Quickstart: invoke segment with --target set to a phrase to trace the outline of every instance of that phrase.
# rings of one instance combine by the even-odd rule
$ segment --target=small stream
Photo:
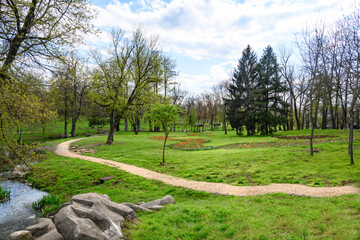
[[[32,202],[36,201],[40,199],[48,193],[40,191],[31,187],[24,183],[12,181],[7,179],[6,174],[2,173],[0,175],[0,186],[4,188],[10,189],[11,193],[10,200],[5,202],[0,203],[0,239],[2,240],[9,239],[9,235],[13,232],[23,230],[28,226],[36,224],[38,220],[39,213],[35,211],[32,207]]]

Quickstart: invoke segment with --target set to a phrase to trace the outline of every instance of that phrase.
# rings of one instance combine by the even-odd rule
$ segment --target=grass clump
[[[0,186],[0,202],[6,201],[10,199],[10,197],[11,191],[8,189],[4,188]]]
[[[50,194],[50,195],[45,196],[41,199],[37,201],[32,203],[33,208],[38,211],[41,212],[41,216],[47,216],[59,208],[62,203],[62,202],[59,197],[58,197],[55,195]]]

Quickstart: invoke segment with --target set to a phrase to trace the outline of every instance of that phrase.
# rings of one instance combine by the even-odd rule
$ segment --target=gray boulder
[[[115,240],[123,238],[121,227],[126,219],[129,220],[136,219],[136,214],[134,210],[128,206],[109,201],[111,199],[106,195],[94,193],[89,193],[85,194],[77,195],[71,199],[70,204],[68,204],[57,213],[54,219],[55,226],[59,233],[66,239],[96,239],[103,240],[113,239]]]
[[[123,205],[127,206],[131,208],[135,211],[145,212],[152,211],[147,208],[134,204],[126,202],[124,203],[120,203]]]
[[[64,240],[64,238],[60,235],[56,229],[54,229],[49,232],[35,239],[38,240]]]
[[[30,232],[26,230],[22,230],[20,231],[14,232],[10,234],[10,240],[32,240],[34,239]]]
[[[25,239],[46,240],[81,240],[85,239],[90,240],[113,240],[124,239],[121,228],[126,220],[136,220],[136,211],[149,211],[162,209],[166,204],[175,203],[173,197],[169,195],[159,199],[138,205],[130,203],[118,203],[112,202],[108,196],[96,193],[89,193],[74,196],[69,202],[62,205],[55,213],[52,219],[43,218],[39,220],[38,224],[26,228],[26,230],[15,232],[10,235],[11,240]]]
[[[151,205],[153,206],[149,206],[148,209],[153,210],[157,210],[157,211],[161,210],[164,206],[158,205]]]
[[[168,204],[176,204],[175,200],[174,199],[171,195],[167,195],[163,197],[163,198],[148,202],[147,203],[143,203],[140,205],[139,206],[153,210],[157,210],[161,209],[158,207],[164,206]]]
[[[40,218],[38,224],[30,226],[25,229],[30,232],[31,232],[32,236],[37,237],[41,236],[49,232],[54,229],[55,229],[55,226],[52,221],[48,218]]]
[[[165,206],[163,205],[172,204],[176,204],[175,200],[174,199],[171,195],[167,195],[160,199],[161,201],[160,200],[160,205]]]

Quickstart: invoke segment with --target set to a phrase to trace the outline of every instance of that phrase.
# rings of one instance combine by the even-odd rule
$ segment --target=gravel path
[[[272,184],[265,186],[235,186],[227,184],[219,183],[202,182],[189,180],[184,179],[164,174],[159,173],[139,167],[104,159],[93,157],[80,155],[69,150],[69,145],[84,138],[80,138],[60,143],[56,148],[55,153],[62,156],[80,159],[98,163],[119,169],[135,175],[150,179],[161,181],[167,184],[174,186],[182,187],[198,191],[203,191],[215,194],[242,196],[251,196],[262,195],[281,192],[289,195],[319,197],[328,197],[359,193],[359,189],[353,186],[329,187],[311,187],[295,184]]]

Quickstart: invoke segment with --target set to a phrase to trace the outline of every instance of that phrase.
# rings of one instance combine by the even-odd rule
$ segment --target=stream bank
[[[27,185],[26,183],[18,182],[12,180],[8,180],[7,177],[8,173],[0,173],[0,186],[8,189],[11,191],[10,200],[0,203],[0,239],[8,239],[9,235],[13,232],[24,229],[28,226],[36,224],[40,215],[37,211],[32,208],[32,203],[40,199],[48,193],[40,191]]]

